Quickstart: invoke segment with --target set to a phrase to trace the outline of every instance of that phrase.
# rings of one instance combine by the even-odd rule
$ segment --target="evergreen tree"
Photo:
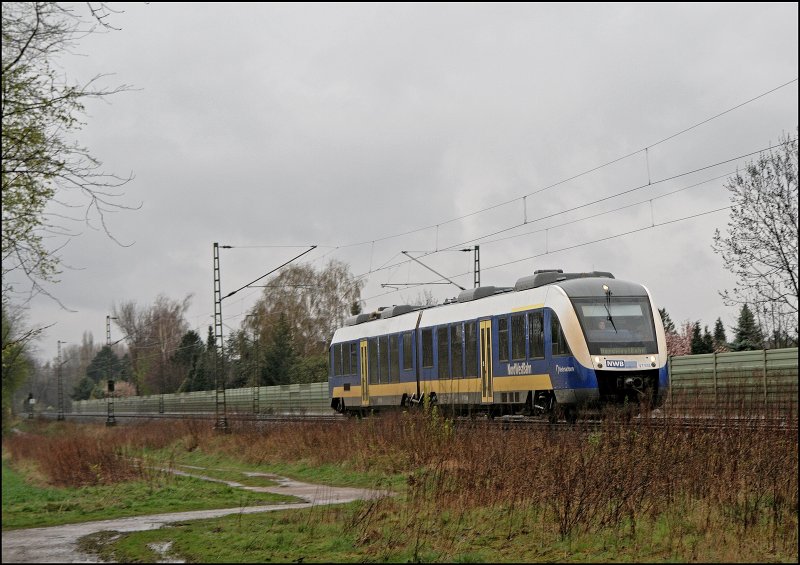
[[[691,354],[698,354],[702,353],[703,346],[700,323],[697,321],[692,325],[691,346]]]
[[[665,308],[659,308],[658,311],[662,320],[663,325],[666,333],[672,333],[676,332],[675,324],[671,319]]]
[[[734,329],[734,340],[730,347],[734,351],[758,350],[763,348],[764,342],[762,331],[750,309],[747,304],[743,304],[741,308],[736,327]]]
[[[214,390],[213,363],[213,357],[207,352],[200,356],[193,372],[187,385],[186,391],[195,391]]]
[[[717,318],[714,329],[713,338],[714,351],[720,352],[727,350],[728,346],[726,332],[721,318]]]
[[[704,353],[713,353],[715,349],[714,350],[714,345],[713,338],[709,331],[708,326],[704,326],[704,331],[702,341],[703,339],[703,345]]]
[[[85,400],[102,397],[102,390],[97,383],[87,376],[82,379],[76,384],[70,397],[74,400],[78,401],[81,400]]]
[[[215,347],[215,336],[213,331],[213,327],[209,324],[208,328],[206,344],[206,351],[214,351]]]
[[[297,354],[294,347],[291,328],[285,314],[281,313],[272,334],[271,341],[266,351],[264,372],[267,385],[274,385],[289,384],[291,380],[291,371],[297,360]]]
[[[691,354],[700,354],[713,353],[713,348],[712,339],[707,326],[705,326],[705,332],[701,331],[700,321],[696,321],[692,327],[691,348]]]
[[[180,372],[182,376],[182,383],[179,391],[186,391],[199,390],[194,388],[197,375],[197,370],[200,359],[205,354],[205,347],[200,336],[197,332],[190,330],[183,337],[178,349],[173,356],[172,361]]]
[[[120,374],[119,376],[120,380],[127,382],[133,382],[132,375],[133,377],[133,371],[131,359],[129,353],[126,353],[122,358],[120,362]]]
[[[109,346],[105,344],[92,360],[86,370],[86,377],[90,378],[94,383],[99,384],[108,379],[121,380],[122,366],[121,361]]]
[[[215,373],[216,369],[216,340],[213,328],[210,324],[208,328],[205,352],[201,360],[201,364],[198,368],[195,378],[195,386],[194,390],[214,390],[216,385]]]

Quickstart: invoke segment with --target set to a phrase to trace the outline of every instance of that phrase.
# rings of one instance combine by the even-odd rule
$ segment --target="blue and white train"
[[[481,287],[461,292],[457,298],[435,307],[395,306],[351,317],[334,334],[330,348],[329,388],[332,408],[338,412],[356,414],[393,407],[413,406],[426,400],[459,412],[484,412],[490,415],[513,414],[563,414],[567,419],[574,418],[578,407],[646,401],[655,406],[663,401],[668,385],[666,340],[662,322],[648,290],[640,284],[617,279],[609,272],[565,273],[561,270],[547,270],[519,279],[513,288]]]

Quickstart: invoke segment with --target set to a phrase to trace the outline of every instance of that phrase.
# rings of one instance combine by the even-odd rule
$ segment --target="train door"
[[[482,403],[493,402],[492,362],[492,333],[491,320],[480,321],[480,357],[481,393]]]
[[[360,365],[361,387],[361,406],[369,406],[369,380],[368,357],[368,344],[367,340],[362,340],[360,343]]]

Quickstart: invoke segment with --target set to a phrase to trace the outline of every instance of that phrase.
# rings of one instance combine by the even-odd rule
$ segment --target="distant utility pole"
[[[227,419],[225,395],[225,382],[224,365],[223,344],[222,300],[231,296],[246,288],[252,287],[257,282],[313,250],[318,246],[313,245],[307,250],[245,285],[227,294],[223,297],[221,293],[219,248],[230,249],[234,246],[226,245],[220,246],[216,241],[213,245],[214,295],[214,325],[215,347],[215,361],[214,365],[216,405],[216,419],[214,429],[226,433],[230,431]]]
[[[62,370],[61,353],[61,344],[66,342],[60,340],[57,342],[58,346],[58,351],[57,384],[57,393],[58,409],[57,420],[61,421],[65,420],[65,416],[63,382]]]
[[[111,373],[111,356],[110,325],[110,320],[117,320],[118,318],[107,315],[106,318],[106,344],[109,349],[108,368],[107,374],[108,380],[108,391],[107,400],[108,412],[106,424],[108,426],[112,426],[116,425],[116,422],[114,414],[114,403],[113,399],[114,393],[114,380]]]
[[[474,247],[462,249],[460,250],[464,252],[474,251],[474,288],[480,288],[480,249],[479,245],[475,245]]]
[[[219,253],[219,244],[214,241],[213,246],[214,297],[214,325],[215,347],[214,363],[215,387],[215,422],[214,429],[225,433],[230,431],[227,419],[225,392],[225,380],[224,375],[220,375],[223,362],[222,307]]]

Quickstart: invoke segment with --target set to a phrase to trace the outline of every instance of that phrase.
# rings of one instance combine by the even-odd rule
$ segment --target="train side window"
[[[545,357],[544,342],[544,329],[543,310],[538,310],[528,313],[529,342],[530,357],[534,359]]]
[[[508,320],[507,316],[502,316],[498,318],[498,349],[499,361],[509,361],[509,347],[508,324]]]
[[[389,336],[389,352],[390,356],[389,371],[389,382],[399,382],[399,340],[397,334]]]
[[[337,371],[338,367],[337,358],[337,351],[338,345],[331,345],[331,373],[335,376],[339,376],[339,373]]]
[[[405,332],[403,335],[403,370],[409,370],[413,368],[413,364],[412,345],[412,332]]]
[[[379,348],[379,362],[380,366],[379,383],[385,383],[389,382],[389,359],[388,336],[382,336],[378,338]]]
[[[368,365],[369,379],[370,384],[377,384],[379,375],[378,358],[378,343],[377,338],[370,338],[368,341],[368,351],[369,361]]]
[[[343,375],[347,375],[351,374],[350,358],[349,351],[349,344],[343,343],[341,346],[341,361],[342,365],[341,374]]]
[[[551,329],[552,351],[552,356],[558,356],[569,355],[571,354],[559,321],[555,313],[551,313]]]
[[[478,366],[477,362],[478,354],[478,342],[477,323],[473,321],[465,323],[464,327],[465,339],[465,353],[466,359],[465,368],[467,377],[476,377],[478,374]]]
[[[422,368],[429,368],[433,367],[433,331],[430,327],[421,331],[422,353]]]
[[[350,367],[351,374],[359,374],[358,365],[358,357],[357,359],[358,351],[358,342],[353,342],[349,344]]]
[[[437,329],[438,361],[438,377],[441,379],[446,379],[450,377],[449,349],[448,328],[447,326],[442,326]]]
[[[463,336],[462,323],[452,324],[450,333],[451,339],[452,369],[452,374],[453,378],[464,378],[463,353],[463,346],[462,342]]]
[[[511,315],[511,338],[512,360],[517,361],[526,359],[525,313]]]

